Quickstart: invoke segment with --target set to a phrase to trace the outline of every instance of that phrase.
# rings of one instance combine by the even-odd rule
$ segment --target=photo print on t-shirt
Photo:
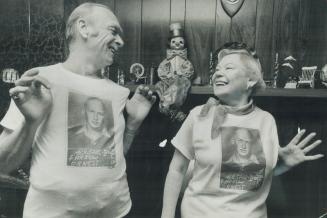
[[[266,161],[263,149],[259,131],[255,129],[236,127],[221,127],[222,156],[221,174],[220,183],[220,188],[239,190],[255,191],[260,188],[263,182],[265,174]]]
[[[68,99],[68,127],[67,132],[68,137],[67,160],[67,165],[75,167],[105,167],[114,168],[116,164],[116,155],[114,137],[114,124],[112,104],[111,101],[105,100],[95,97],[82,95],[77,93],[70,92]]]

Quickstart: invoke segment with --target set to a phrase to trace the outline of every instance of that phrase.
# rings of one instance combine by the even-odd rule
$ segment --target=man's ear
[[[83,39],[87,39],[89,34],[89,32],[85,19],[81,18],[79,18],[76,23],[77,32],[78,32]]]
[[[248,79],[247,83],[247,87],[248,89],[252,89],[257,83],[259,81],[254,81],[250,79]]]

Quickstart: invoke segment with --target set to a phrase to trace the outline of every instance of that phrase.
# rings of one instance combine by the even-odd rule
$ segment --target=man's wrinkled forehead
[[[112,11],[105,7],[94,7],[90,15],[91,20],[96,24],[99,23],[104,23],[104,24],[106,28],[110,28],[111,27],[116,29],[118,33],[122,34],[122,29],[117,18]]]

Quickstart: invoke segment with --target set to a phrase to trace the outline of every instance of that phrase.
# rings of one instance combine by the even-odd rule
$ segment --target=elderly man
[[[33,69],[25,73],[10,92],[13,100],[8,112],[1,122],[4,130],[0,137],[0,151],[1,171],[6,173],[18,167],[32,150],[32,161],[30,173],[30,186],[24,206],[24,218],[80,217],[123,217],[128,213],[131,207],[130,195],[125,173],[126,165],[124,155],[127,151],[137,130],[148,113],[155,99],[147,87],[139,87],[132,98],[128,100],[129,90],[118,85],[107,79],[99,78],[97,72],[104,67],[113,63],[114,56],[124,43],[120,35],[121,28],[117,19],[110,9],[105,6],[93,3],[84,3],[74,10],[67,21],[66,36],[70,52],[66,61],[55,65]],[[75,156],[79,161],[81,157],[89,161],[100,152],[102,160],[96,164],[87,161],[82,164],[71,164],[69,157],[70,140],[68,140],[68,129],[70,122],[80,119],[76,114],[78,108],[83,108],[83,100],[94,97],[101,100],[111,107],[104,112],[113,125],[113,139],[110,145],[114,152],[110,155],[105,155],[107,151],[104,147],[94,151],[86,150],[78,150]],[[123,114],[124,107],[128,115],[126,125]],[[105,163],[114,163],[109,166]]]

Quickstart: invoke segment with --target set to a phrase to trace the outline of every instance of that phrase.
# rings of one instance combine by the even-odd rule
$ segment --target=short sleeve
[[[278,151],[280,146],[279,143],[278,133],[276,123],[274,118],[272,116],[271,119],[272,117],[271,124],[271,139],[272,147],[273,145],[275,149],[274,156],[274,165],[272,166],[276,166],[278,158]]]
[[[110,96],[112,100],[118,104],[117,107],[118,109],[119,107],[119,111],[121,111],[125,108],[130,92],[130,90],[129,89],[119,85],[108,79],[107,82],[110,86],[111,91],[111,96]]]
[[[194,117],[194,113],[191,111],[187,118],[185,120],[181,127],[174,138],[173,138],[171,142],[175,148],[179,150],[184,156],[190,160],[194,159],[195,154],[194,156],[193,136],[193,131]]]
[[[9,108],[6,114],[0,123],[3,127],[8,129],[13,130],[17,128],[24,122],[24,117],[17,107],[15,103],[11,100]]]

